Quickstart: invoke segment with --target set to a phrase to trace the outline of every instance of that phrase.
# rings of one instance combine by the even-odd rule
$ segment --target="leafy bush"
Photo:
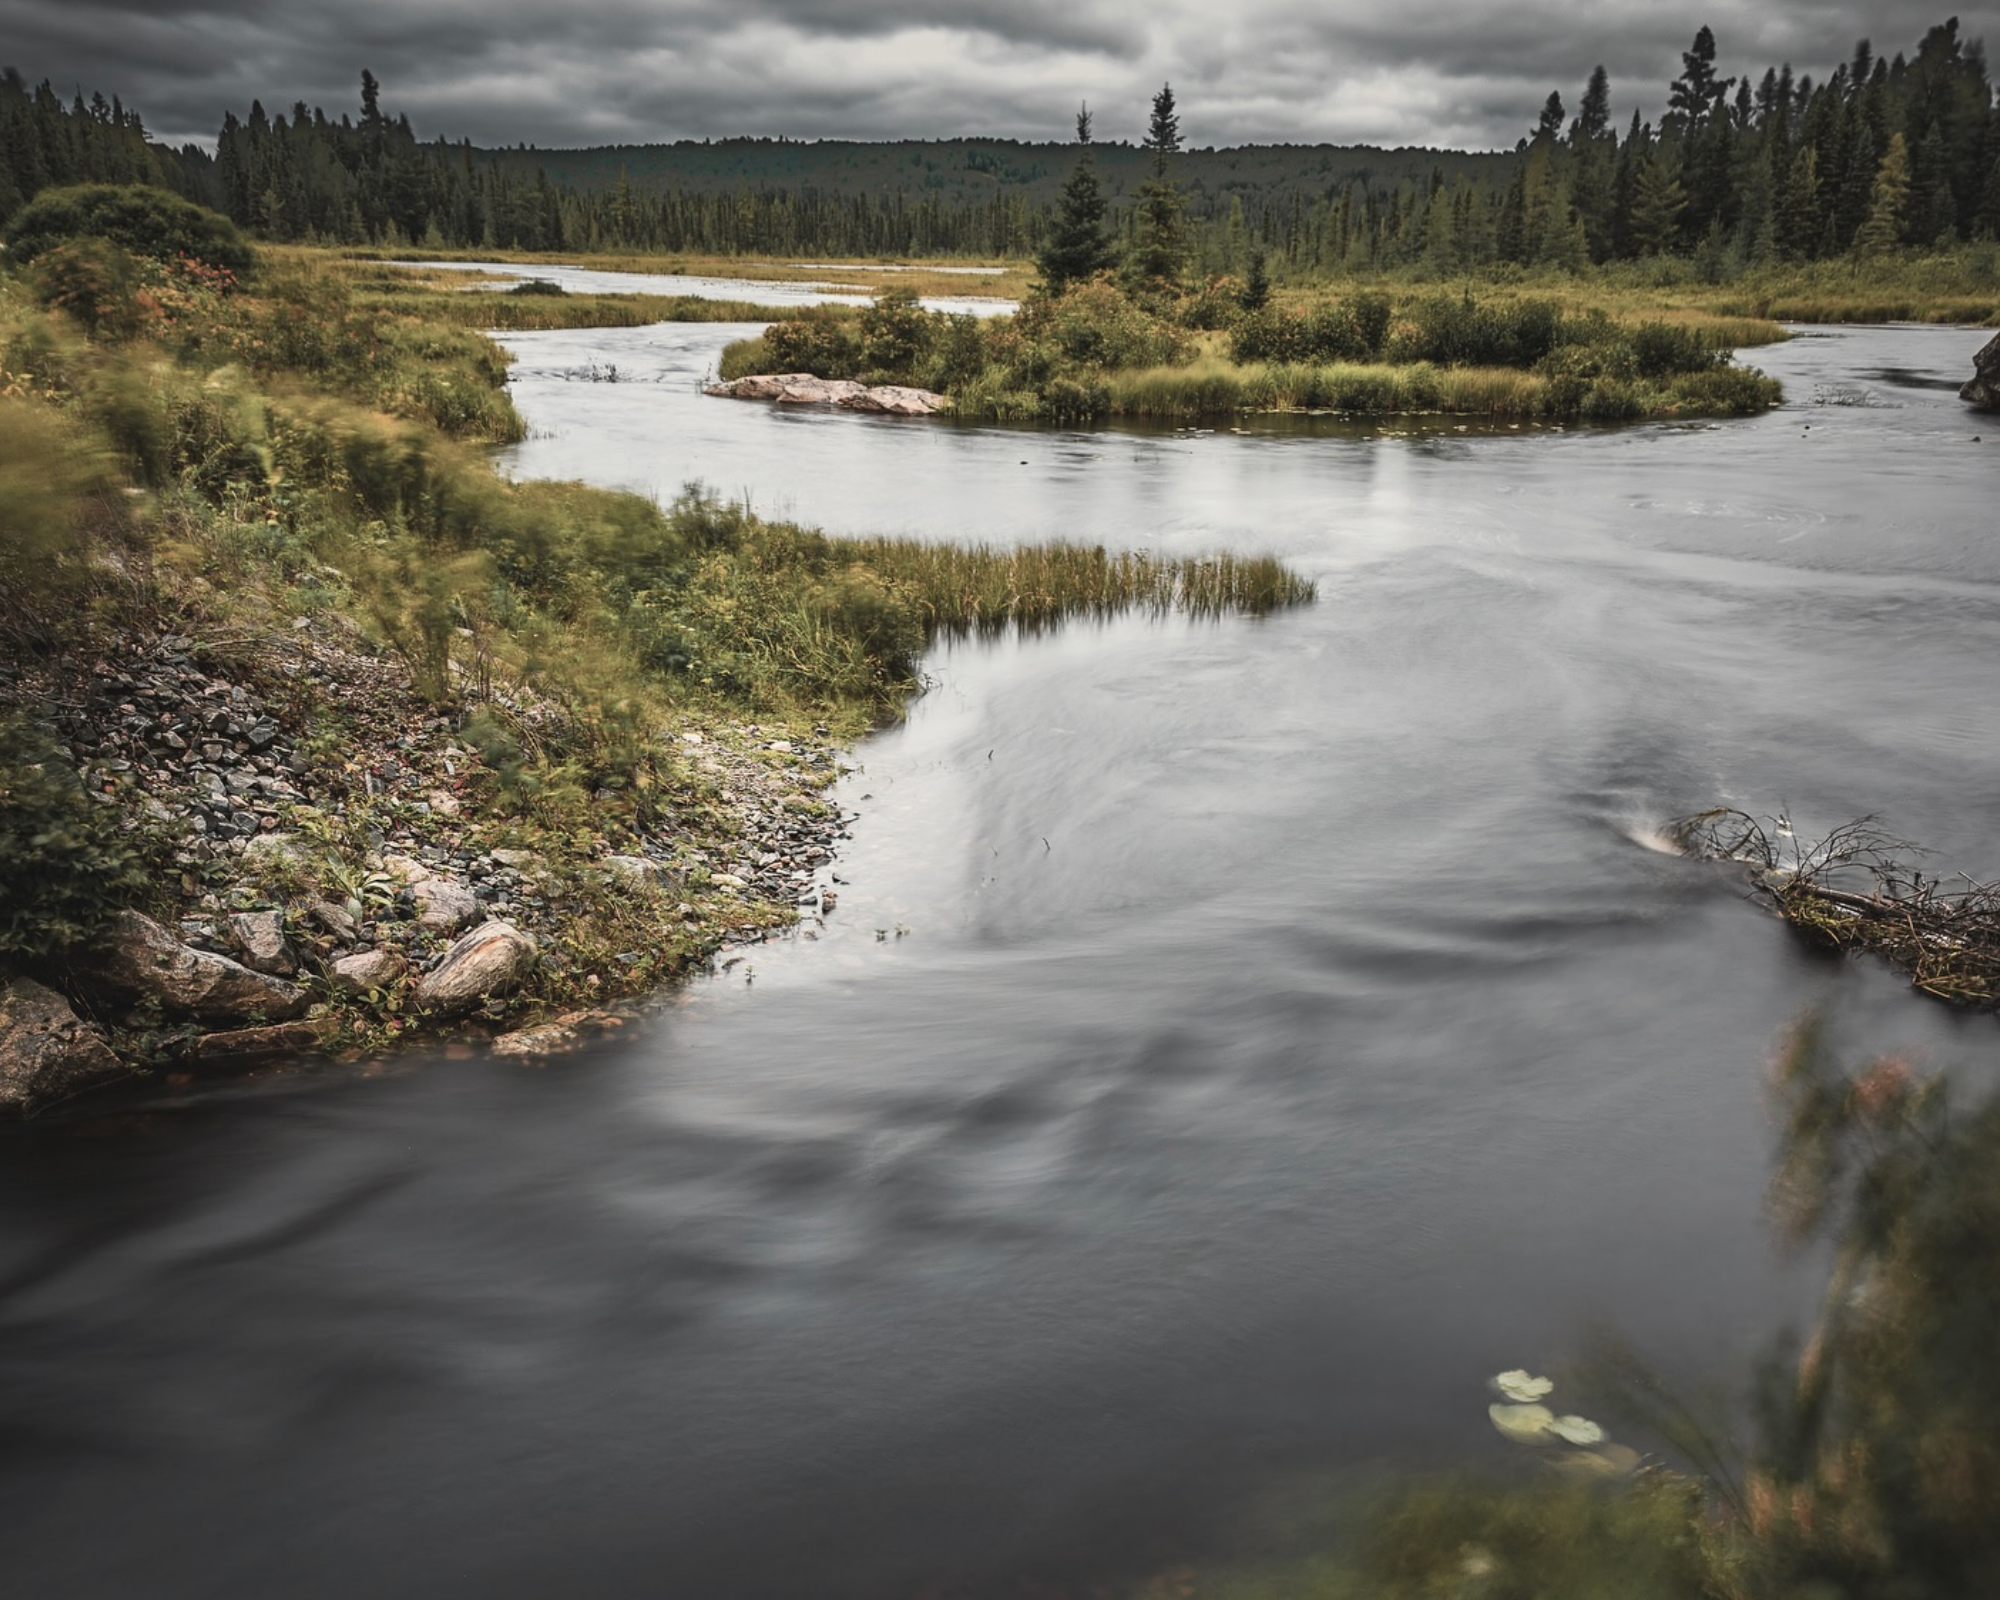
[[[803,316],[768,327],[762,337],[772,371],[806,373],[825,378],[851,377],[862,361],[862,343],[854,312],[838,307],[813,307]]]
[[[23,715],[0,716],[0,956],[49,957],[88,944],[148,881],[140,849],[120,828],[118,809],[97,804],[87,795],[69,758],[49,734]]]
[[[170,192],[147,186],[98,184],[44,190],[14,216],[6,233],[10,252],[17,260],[30,261],[67,240],[85,237],[106,238],[136,256],[169,261],[185,257],[238,274],[248,272],[254,262],[251,247],[229,219]]]
[[[1653,321],[1632,326],[1625,332],[1639,375],[1649,378],[1658,378],[1677,373],[1698,372],[1717,367],[1727,360],[1726,353],[1713,348],[1697,329],[1675,324]]]
[[[137,265],[128,251],[104,238],[84,237],[64,241],[43,252],[34,262],[32,280],[40,304],[69,315],[93,335],[123,340],[136,337],[146,326],[148,306],[142,299]]]

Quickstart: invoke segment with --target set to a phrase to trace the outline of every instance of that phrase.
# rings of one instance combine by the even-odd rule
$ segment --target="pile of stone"
[[[768,401],[773,403],[833,405],[852,410],[899,416],[929,416],[950,409],[947,396],[918,388],[894,385],[869,386],[852,380],[823,379],[807,373],[754,375],[706,386],[704,392],[710,396]]]
[[[135,643],[124,667],[97,661],[78,698],[58,702],[56,722],[92,790],[103,794],[125,782],[135,783],[170,814],[185,817],[195,837],[212,841],[246,839],[277,828],[280,804],[310,798],[309,767],[262,701],[242,685],[209,675],[194,663],[185,639],[170,638]]]

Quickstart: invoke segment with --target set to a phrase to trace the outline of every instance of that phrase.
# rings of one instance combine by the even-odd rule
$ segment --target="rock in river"
[[[416,1002],[425,1009],[449,1013],[471,1009],[490,996],[508,993],[532,969],[538,952],[533,937],[503,920],[484,923],[455,940],[437,967],[423,978],[416,991]]]
[[[226,957],[188,947],[157,923],[137,912],[125,911],[114,920],[110,938],[90,968],[90,975],[123,994],[157,1000],[165,1009],[209,1021],[231,1022],[260,1017],[270,1020],[294,1019],[306,1009],[309,997],[301,987],[251,969]]]
[[[91,1087],[126,1075],[100,1030],[77,1017],[63,996],[29,979],[15,978],[0,985],[0,1113],[24,1116]]]
[[[1960,398],[1979,409],[2000,412],[2000,335],[1995,335],[1974,357],[1975,375],[1960,389]]]

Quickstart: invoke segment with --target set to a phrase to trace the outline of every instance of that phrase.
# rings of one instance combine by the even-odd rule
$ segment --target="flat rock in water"
[[[948,409],[949,401],[942,394],[911,387],[892,385],[868,386],[852,380],[823,379],[807,374],[764,374],[709,385],[704,392],[712,396],[762,400],[787,404],[830,404],[853,410],[892,415],[927,416]]]
[[[416,991],[416,1002],[425,1009],[448,1013],[469,1010],[491,996],[506,993],[519,984],[536,962],[537,948],[534,938],[506,921],[489,921],[456,939],[438,966],[423,978]]]
[[[230,1030],[204,1035],[192,1041],[183,1052],[184,1058],[206,1065],[221,1066],[250,1063],[310,1051],[320,1042],[318,1027],[310,1022],[298,1021]]]
[[[127,1075],[99,1029],[77,1017],[65,998],[56,992],[28,979],[18,977],[0,985],[0,1114],[25,1116],[79,1092]]]
[[[137,998],[157,1000],[167,1010],[208,1021],[229,1022],[255,1019],[284,1020],[300,1016],[310,1000],[306,991],[297,985],[253,970],[226,957],[188,947],[152,919],[127,910],[115,918],[107,944],[90,965],[89,974],[117,991]]]
[[[763,400],[786,404],[839,404],[850,396],[866,393],[866,386],[851,380],[823,379],[809,373],[755,375],[708,386],[704,392],[710,396]]]
[[[1979,409],[2000,412],[2000,335],[1996,335],[1974,357],[1975,374],[1960,390],[1960,398]]]
[[[927,416],[936,414],[948,407],[948,400],[941,394],[912,387],[885,385],[866,389],[860,394],[844,398],[836,403],[848,409],[882,414],[906,416]]]
[[[610,1013],[599,1011],[567,1013],[548,1022],[500,1035],[493,1042],[493,1053],[504,1056],[529,1057],[565,1053],[579,1048],[600,1032],[623,1025],[622,1019]]]

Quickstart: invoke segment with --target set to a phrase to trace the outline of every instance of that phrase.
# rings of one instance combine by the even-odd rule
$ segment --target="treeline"
[[[1164,175],[1181,199],[1189,273],[1245,272],[1253,255],[1290,278],[1413,268],[1445,275],[1510,263],[1566,267],[1659,255],[1694,256],[1716,275],[1755,263],[2000,236],[2000,125],[1983,51],[1950,20],[1928,30],[1911,54],[1880,58],[1865,41],[1821,82],[1776,65],[1756,77],[1723,75],[1713,34],[1699,30],[1655,122],[1633,110],[1621,133],[1600,67],[1570,115],[1556,92],[1516,151],[1502,155],[1281,146],[1172,151]],[[306,107],[225,117],[214,157],[149,144],[136,114],[102,100],[69,104],[9,73],[0,88],[0,215],[46,185],[84,181],[154,181],[215,205],[270,240],[470,249],[1022,257],[1042,254],[1061,223],[1059,186],[1074,149],[988,140],[869,144],[760,140],[548,152],[419,141],[406,117],[384,113],[376,80],[365,72],[359,120]],[[1111,233],[1130,250],[1141,242],[1150,159],[1146,146],[1094,145]]]
[[[31,90],[17,68],[0,69],[0,224],[42,189],[86,183],[148,184],[170,189],[204,203],[214,204],[210,157],[195,146],[177,152],[148,140],[140,114],[98,93],[87,103],[78,91],[66,105],[46,80]]]

